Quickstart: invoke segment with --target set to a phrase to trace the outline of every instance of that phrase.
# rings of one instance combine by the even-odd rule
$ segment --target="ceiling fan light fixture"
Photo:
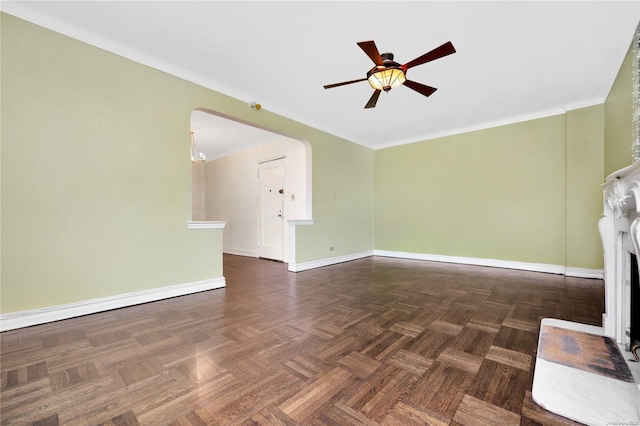
[[[373,40],[356,43],[373,62],[376,66],[367,72],[366,78],[362,78],[333,84],[325,85],[325,89],[347,85],[367,80],[374,91],[364,109],[374,108],[382,91],[387,92],[398,86],[403,85],[413,90],[422,95],[427,97],[433,94],[437,88],[406,79],[406,73],[408,69],[438,59],[456,52],[453,44],[449,41],[430,51],[402,65],[393,61],[394,55],[389,52],[380,54]]]
[[[382,90],[386,92],[402,84],[407,80],[404,71],[399,67],[394,67],[392,68],[379,69],[375,68],[369,72],[368,81],[371,87],[377,90]]]

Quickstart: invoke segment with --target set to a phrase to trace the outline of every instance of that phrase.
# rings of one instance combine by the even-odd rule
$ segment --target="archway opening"
[[[191,126],[198,151],[204,154],[205,162],[192,162],[192,221],[226,221],[223,240],[223,253],[255,257],[267,257],[266,242],[282,241],[282,257],[274,259],[289,262],[289,221],[311,219],[312,192],[311,177],[311,148],[309,142],[262,128],[210,110],[196,108],[191,115]],[[281,196],[282,209],[271,212],[266,208],[273,203],[261,191],[270,191],[265,182],[265,164],[275,164],[276,159],[281,168],[277,173],[282,173],[282,180],[278,187],[270,189]],[[269,227],[281,220],[281,231]]]

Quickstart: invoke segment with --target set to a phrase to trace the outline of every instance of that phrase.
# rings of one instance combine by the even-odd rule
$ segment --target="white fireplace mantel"
[[[603,331],[605,335],[613,337],[621,345],[628,345],[628,337],[625,332],[630,326],[630,253],[636,254],[640,253],[639,245],[640,235],[640,161],[607,176],[604,186],[604,214],[599,223],[599,232],[602,240],[604,255],[605,309],[603,316]]]
[[[604,260],[605,310],[602,317],[603,328],[594,326],[550,318],[543,319],[540,327],[556,327],[593,335],[604,335],[615,339],[636,383],[601,375],[565,364],[548,360],[537,354],[532,387],[532,398],[539,405],[552,412],[587,425],[640,424],[640,363],[631,362],[631,358],[625,350],[630,339],[626,332],[631,324],[631,294],[633,257],[629,254],[639,254],[640,218],[640,161],[608,176],[604,185],[604,214],[598,224],[603,246]],[[575,356],[588,359],[593,356],[577,350]],[[541,332],[539,348],[545,344]]]

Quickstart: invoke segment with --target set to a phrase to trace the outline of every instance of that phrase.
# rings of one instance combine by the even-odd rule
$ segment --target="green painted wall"
[[[2,149],[2,291],[1,312],[5,313],[75,302],[222,276],[220,230],[198,231],[186,229],[191,210],[190,189],[190,163],[188,153],[189,115],[193,108],[211,96],[201,88],[2,13],[1,31]]]
[[[630,88],[631,74],[627,57],[606,104],[575,110],[556,116],[376,151],[375,170],[375,249],[384,250],[554,264],[575,268],[603,269],[602,247],[597,225],[602,213],[602,185],[606,174],[630,164],[631,104]]]
[[[566,266],[591,269],[603,269],[602,245],[597,225],[603,210],[603,199],[601,185],[604,181],[604,104],[593,107],[570,111],[566,113],[567,131],[566,137],[567,161],[567,180],[566,197],[567,209]]]
[[[1,313],[5,313],[70,303],[222,276],[222,230],[199,231],[186,229],[191,216],[191,164],[189,160],[190,111],[201,106],[308,142],[312,145],[315,225],[305,227],[297,242],[297,261],[325,258],[328,243],[335,247],[334,256],[373,249],[373,154],[370,150],[269,112],[267,106],[259,111],[247,107],[246,103],[223,95],[2,13],[1,17],[2,79],[1,168],[2,218]]]
[[[375,249],[385,250],[565,265],[565,122],[562,115],[375,151]]]
[[[325,138],[321,144],[313,144],[313,216],[316,223],[312,226],[299,226],[296,232],[297,237],[296,248],[296,262],[302,262],[373,250],[373,213],[374,151],[352,143],[346,143],[342,140]]]
[[[382,250],[555,264],[574,268],[601,269],[603,265],[602,248],[597,225],[602,213],[602,184],[606,175],[631,164],[632,104],[631,90],[632,74],[631,49],[629,49],[605,104],[571,111],[557,116],[376,151],[375,160],[375,249]]]
[[[632,116],[632,50],[630,47],[605,103],[605,176],[632,164],[632,155],[631,148],[633,127]]]

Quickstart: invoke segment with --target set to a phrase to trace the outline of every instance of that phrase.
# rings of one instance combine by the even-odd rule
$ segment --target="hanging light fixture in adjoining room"
[[[194,136],[194,132],[192,131],[190,132],[191,136],[191,161],[196,163],[201,162],[205,162],[205,157],[203,153],[202,152],[198,152],[195,142]]]

